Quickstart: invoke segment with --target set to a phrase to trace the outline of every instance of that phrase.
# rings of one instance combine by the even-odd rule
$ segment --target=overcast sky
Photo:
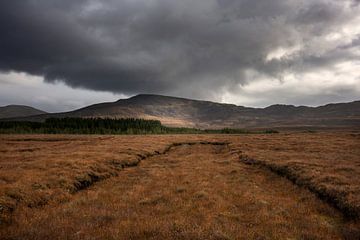
[[[0,1],[0,105],[15,104],[30,105],[51,112],[70,110],[93,103],[111,101],[141,93],[151,93],[217,101],[249,106],[262,107],[277,103],[314,106],[334,102],[360,100],[360,0],[153,0],[23,0],[19,1]]]

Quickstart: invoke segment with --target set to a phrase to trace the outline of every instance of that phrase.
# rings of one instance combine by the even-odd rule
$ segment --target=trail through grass
[[[312,193],[296,186],[289,181],[261,168],[244,164],[237,160],[237,155],[232,153],[227,145],[217,145],[201,144],[189,145],[183,144],[172,148],[164,154],[151,157],[140,163],[137,167],[124,169],[119,175],[99,183],[79,193],[68,203],[47,206],[41,209],[17,211],[16,220],[9,228],[2,230],[1,235],[8,239],[209,239],[352,239],[356,233],[351,224],[345,224],[339,212],[320,200]]]

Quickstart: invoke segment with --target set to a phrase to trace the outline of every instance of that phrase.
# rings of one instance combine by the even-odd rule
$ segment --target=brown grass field
[[[360,132],[355,131],[309,133],[291,132],[276,134],[219,135],[174,135],[122,136],[58,135],[0,135],[0,239],[360,239]]]

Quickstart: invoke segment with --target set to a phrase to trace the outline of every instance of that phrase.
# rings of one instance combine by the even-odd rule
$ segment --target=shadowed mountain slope
[[[340,127],[360,127],[360,101],[345,103],[333,104],[317,107],[313,107],[285,105],[273,105],[266,108],[249,108],[230,104],[226,104],[157,95],[143,94],[126,99],[122,99],[116,102],[96,104],[73,111],[64,113],[46,114],[42,115],[15,119],[18,120],[43,121],[47,118],[77,117],[90,118],[94,117],[107,118],[133,118],[156,119],[169,126],[207,128],[222,128],[226,127],[237,128],[259,128],[278,127],[282,128],[291,127],[323,127],[327,128]]]
[[[32,107],[20,105],[7,105],[9,106],[0,107],[0,118],[7,118],[24,117],[42,114],[45,114],[46,112],[36,109]]]

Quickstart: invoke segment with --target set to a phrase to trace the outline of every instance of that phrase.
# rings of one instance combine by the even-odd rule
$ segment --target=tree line
[[[176,128],[163,126],[159,120],[150,120],[130,118],[124,119],[82,118],[50,118],[42,122],[16,121],[0,121],[0,133],[5,134],[86,134],[203,134],[234,134],[255,133],[240,129],[232,129],[228,128],[216,130],[202,130],[194,128]],[[260,133],[275,133],[278,131],[271,130],[267,130]]]

